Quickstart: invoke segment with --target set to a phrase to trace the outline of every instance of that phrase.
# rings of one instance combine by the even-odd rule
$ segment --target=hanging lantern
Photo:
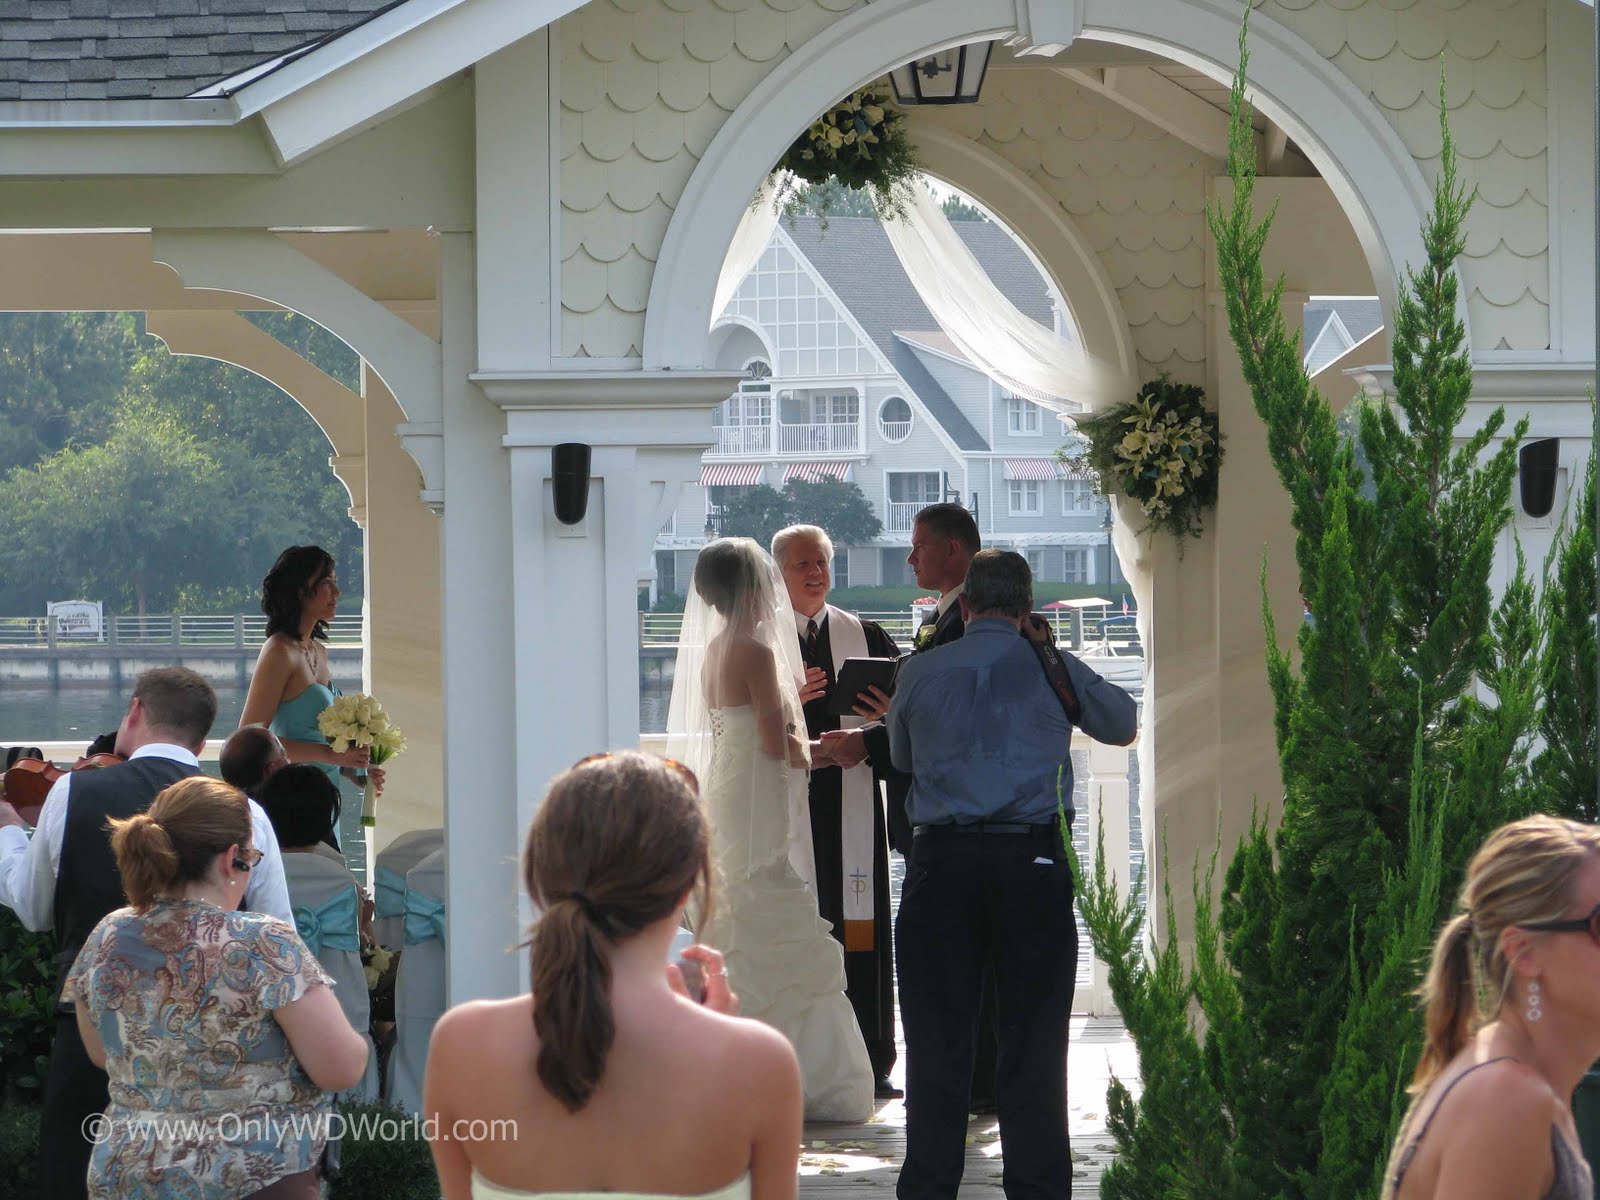
[[[901,65],[889,73],[898,104],[902,106],[974,103],[978,101],[992,47],[990,41],[957,46]]]

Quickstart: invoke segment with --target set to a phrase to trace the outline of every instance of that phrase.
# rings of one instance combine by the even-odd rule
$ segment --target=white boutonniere
[[[917,650],[924,650],[930,645],[934,637],[936,630],[933,624],[920,627],[917,631],[914,638],[914,645]]]

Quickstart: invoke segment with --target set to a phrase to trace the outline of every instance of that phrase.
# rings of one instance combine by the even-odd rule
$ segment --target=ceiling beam
[[[1075,82],[1111,99],[1130,112],[1153,124],[1211,158],[1225,162],[1228,151],[1229,118],[1228,114],[1149,67],[1108,67],[1103,69],[1064,68],[1061,72]],[[1262,149],[1260,134],[1256,136],[1258,158]]]

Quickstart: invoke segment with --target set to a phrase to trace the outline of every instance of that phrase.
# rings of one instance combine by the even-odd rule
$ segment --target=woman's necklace
[[[316,675],[316,665],[315,642],[313,638],[307,638],[301,644],[301,650],[309,672],[315,681]]]

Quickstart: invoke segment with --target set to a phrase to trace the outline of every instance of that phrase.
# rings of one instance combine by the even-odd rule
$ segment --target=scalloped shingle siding
[[[637,356],[642,342],[645,307],[654,266],[672,211],[701,155],[729,115],[779,60],[859,4],[861,0],[596,0],[561,23],[562,209],[562,355],[580,357]]]
[[[1448,83],[1452,134],[1457,144],[1464,183],[1480,192],[1468,222],[1464,285],[1478,350],[1539,349],[1549,346],[1548,146],[1545,6],[1543,0],[1265,0],[1258,6],[1305,38],[1374,100],[1431,180],[1436,173],[1441,143],[1437,106],[1442,54]]]

